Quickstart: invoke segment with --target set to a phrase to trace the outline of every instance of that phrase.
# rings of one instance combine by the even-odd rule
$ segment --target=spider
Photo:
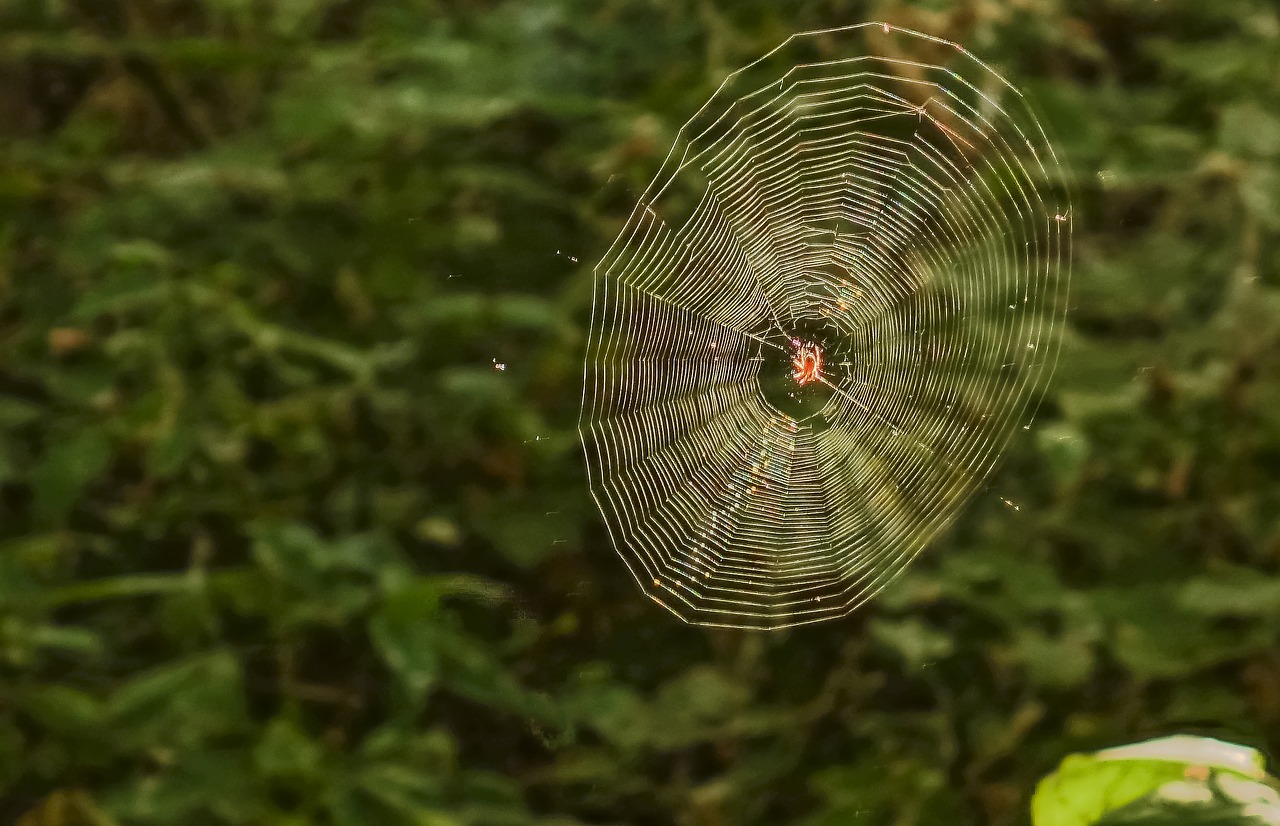
[[[791,340],[796,349],[792,359],[793,373],[793,379],[802,386],[813,381],[822,381],[822,354],[821,349],[817,344],[810,342],[802,342],[796,338]]]

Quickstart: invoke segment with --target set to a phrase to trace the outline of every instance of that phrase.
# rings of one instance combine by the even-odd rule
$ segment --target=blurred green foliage
[[[25,826],[624,823],[628,824],[1025,824],[1030,791],[1064,754],[1174,730],[1217,729],[1262,748],[1280,741],[1280,13],[1270,0],[867,0],[286,0],[2,0],[0,29],[0,820]],[[592,263],[613,237],[680,126],[726,74],[798,30],[880,19],[956,40],[1015,80],[1040,108],[1074,178],[1076,239],[1071,326],[1052,393],[991,484],[955,528],[874,604],[838,624],[767,635],[687,628],[643,598],[608,545],[587,497],[575,430]]]

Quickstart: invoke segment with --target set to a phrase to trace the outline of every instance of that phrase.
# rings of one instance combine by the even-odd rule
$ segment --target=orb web
[[[1067,304],[1070,219],[1062,176],[1044,132],[1015,87],[957,44],[879,23],[800,34],[728,78],[680,132],[668,157],[596,271],[580,425],[591,487],[613,543],[646,593],[688,622],[739,627],[781,627],[845,615],[874,595],[932,540],[983,483],[1014,433],[1028,425],[1053,369]]]

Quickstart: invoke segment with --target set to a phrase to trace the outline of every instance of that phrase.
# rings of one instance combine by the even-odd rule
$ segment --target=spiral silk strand
[[[782,627],[844,615],[874,595],[932,540],[984,482],[1013,434],[1028,426],[1054,367],[1068,302],[1070,215],[1061,171],[1041,126],[1011,83],[955,44],[880,23],[797,34],[772,52],[730,76],[681,131],[665,163],[597,268],[580,425],[591,487],[615,546],[646,593],[688,622],[739,627]]]

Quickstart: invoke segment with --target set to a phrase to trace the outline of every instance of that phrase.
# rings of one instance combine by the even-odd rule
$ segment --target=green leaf
[[[1180,606],[1178,594],[1165,587],[1143,586],[1139,587],[1099,589],[1090,594],[1091,602],[1100,617],[1109,622],[1108,642],[1115,657],[1139,677],[1164,678],[1188,675],[1201,669],[1269,648],[1271,637],[1267,630],[1259,626],[1230,629],[1212,626]]]
[[[663,684],[652,701],[648,716],[652,740],[661,747],[669,748],[705,739],[712,728],[730,724],[738,719],[738,715],[751,706],[751,689],[717,669],[707,666],[693,666],[677,677]]]
[[[195,435],[191,429],[180,422],[167,430],[149,445],[147,456],[147,467],[152,476],[163,477],[168,476],[178,471],[194,452],[196,447]]]
[[[319,771],[324,752],[323,747],[314,741],[289,718],[279,717],[268,723],[259,742],[254,750],[254,764],[262,775],[269,778],[306,779],[313,777]]]
[[[301,590],[318,591],[323,587],[323,572],[334,567],[336,560],[331,558],[332,548],[330,544],[317,535],[310,526],[296,522],[258,524],[253,530],[254,542],[252,550],[255,559],[261,568],[275,578]]]
[[[1188,580],[1182,587],[1178,595],[1178,603],[1184,609],[1205,616],[1265,617],[1280,618],[1280,579],[1253,569],[1233,567]]]
[[[872,636],[879,642],[899,654],[908,668],[915,670],[922,668],[950,655],[953,650],[952,636],[940,632],[918,619],[911,618],[899,621],[877,619],[872,622],[870,629]]]
[[[1089,755],[1074,754],[1065,758],[1056,771],[1038,784],[1032,799],[1032,817],[1034,826],[1092,826],[1106,813],[1138,799],[1169,781],[1182,779],[1186,763],[1134,760],[1119,762],[1106,762]]]
[[[1089,454],[1089,444],[1083,433],[1071,424],[1064,422],[1059,422],[1040,428],[1036,431],[1036,441],[1042,455],[1045,459],[1059,487],[1067,486],[1077,479]]]
[[[565,706],[576,719],[594,729],[619,748],[629,751],[635,750],[654,738],[659,721],[653,719],[642,696],[633,688],[612,679],[607,669],[598,666],[583,668],[576,677],[574,686],[566,694]]]
[[[1280,154],[1280,118],[1251,101],[1229,106],[1223,110],[1220,119],[1218,140],[1221,147],[1234,155],[1247,158],[1255,156],[1268,157]]]
[[[438,609],[440,592],[429,584],[422,583],[404,588],[388,596],[368,625],[371,642],[411,700],[420,700],[437,681],[440,671],[440,639],[442,634]]]
[[[538,331],[551,331],[565,327],[565,321],[560,310],[556,305],[544,298],[527,295],[511,294],[497,297],[493,301],[493,312],[497,321],[505,327]]]
[[[235,731],[244,726],[246,710],[239,663],[229,652],[215,652],[159,666],[135,676],[113,692],[107,706],[109,716],[126,734],[125,745],[148,746],[164,743],[177,745],[202,741],[211,736]]]
[[[246,755],[237,751],[212,750],[190,751],[179,755],[173,764],[157,772],[141,773],[103,800],[104,809],[129,824],[138,823],[157,826],[182,823],[261,823],[270,807],[252,770],[252,766]]]
[[[83,691],[64,685],[53,684],[41,687],[27,694],[21,702],[21,709],[48,730],[64,735],[79,738],[103,731],[108,722],[103,705],[97,698]]]
[[[43,414],[44,408],[40,405],[12,396],[0,395],[0,426],[6,429],[18,427],[36,420]]]
[[[437,637],[436,643],[442,667],[443,682],[452,690],[474,701],[510,711],[540,721],[559,724],[561,716],[552,700],[545,695],[528,690],[511,674],[506,665],[481,638],[445,627]]]
[[[85,487],[105,470],[111,458],[111,446],[103,430],[90,428],[82,431],[67,441],[56,444],[47,452],[31,474],[31,485],[35,493],[39,512],[47,519],[61,518],[73,505]]]
[[[568,492],[552,488],[546,491],[486,502],[484,511],[476,517],[478,532],[490,541],[504,558],[525,569],[538,565],[554,555],[577,546],[585,513],[580,506],[578,497]]]
[[[58,649],[83,657],[96,658],[106,650],[100,631],[94,628],[58,625],[50,623],[36,623],[29,626],[28,640],[35,648]]]
[[[1242,179],[1239,187],[1240,197],[1246,208],[1261,224],[1270,228],[1280,227],[1280,170],[1273,165],[1260,163],[1252,165]]]
[[[440,371],[437,377],[442,393],[466,403],[469,407],[488,405],[505,402],[512,397],[513,392],[511,379],[505,372],[487,368],[463,367],[452,367]]]
[[[186,574],[157,574],[125,576],[87,580],[49,589],[43,592],[43,604],[53,606],[113,599],[122,599],[143,596],[154,596],[186,593],[199,586],[199,581]]]
[[[1081,684],[1092,673],[1095,662],[1092,638],[1086,635],[1068,631],[1059,636],[1053,636],[1032,628],[1021,628],[1015,634],[1015,647],[1019,660],[1027,670],[1029,678],[1039,685],[1060,688]]]
[[[168,285],[157,277],[155,273],[144,269],[130,268],[115,274],[95,289],[89,291],[80,297],[70,314],[71,319],[77,321],[89,321],[103,314],[124,312],[148,307],[164,298]]]
[[[440,778],[418,772],[412,767],[389,761],[372,763],[360,768],[359,779],[361,788],[393,811],[418,818],[441,818],[437,820],[425,819],[423,823],[454,823],[443,810],[431,811],[442,803],[444,787]]]
[[[254,526],[252,552],[259,566],[275,580],[287,598],[276,606],[276,615],[287,624],[325,623],[334,624],[367,609],[376,597],[377,589],[392,587],[410,577],[409,571],[395,544],[380,533],[348,535],[331,541],[321,537],[309,526],[299,522],[263,522]]]
[[[1056,771],[1040,782],[1032,799],[1033,826],[1094,826],[1105,815],[1144,797],[1168,783],[1186,780],[1188,767],[1194,766],[1247,779],[1261,777],[1261,757],[1255,750],[1209,738],[1174,736],[1090,754],[1068,754]]]

